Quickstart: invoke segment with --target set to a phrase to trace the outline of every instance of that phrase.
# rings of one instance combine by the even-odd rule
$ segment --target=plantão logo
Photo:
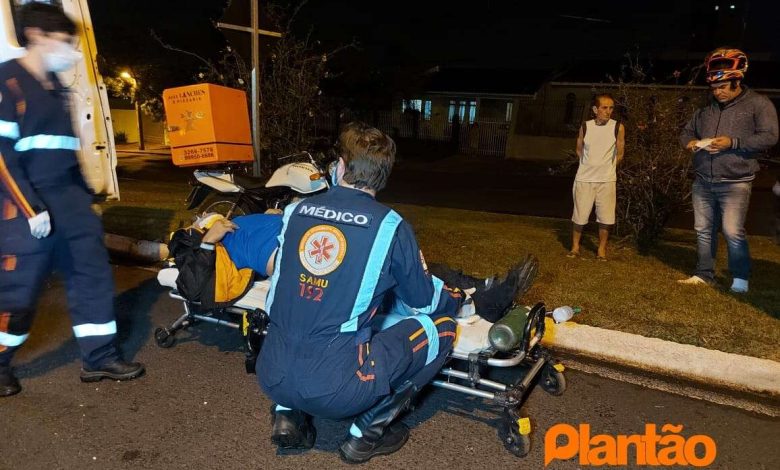
[[[545,467],[555,460],[567,460],[579,455],[579,464],[583,466],[625,466],[629,465],[666,466],[683,465],[697,467],[704,467],[713,463],[717,453],[716,443],[710,436],[698,434],[687,438],[679,434],[683,431],[684,425],[663,424],[659,435],[655,424],[645,424],[645,431],[643,435],[620,435],[614,436],[603,434],[591,436],[590,424],[580,424],[578,428],[568,424],[556,424],[545,433]],[[634,461],[629,464],[629,449],[632,445],[634,449]],[[559,446],[557,441],[559,437],[563,437],[565,442]]]

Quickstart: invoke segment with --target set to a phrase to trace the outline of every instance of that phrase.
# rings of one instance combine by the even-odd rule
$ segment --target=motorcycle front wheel
[[[230,198],[220,194],[215,197],[209,197],[201,206],[199,213],[218,213],[229,219],[250,213],[249,209],[242,201],[238,201],[238,198]]]

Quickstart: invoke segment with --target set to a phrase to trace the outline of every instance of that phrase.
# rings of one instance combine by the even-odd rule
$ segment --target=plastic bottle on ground
[[[562,323],[567,321],[571,319],[575,314],[580,312],[582,308],[578,307],[562,306],[555,309],[552,313],[553,320],[557,323]]]

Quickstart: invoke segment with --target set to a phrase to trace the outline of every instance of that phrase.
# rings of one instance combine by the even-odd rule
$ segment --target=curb
[[[746,392],[776,399],[780,397],[780,363],[770,360],[751,357],[622,332],[569,322],[557,325],[550,319],[546,319],[546,329],[543,344],[572,354],[629,367],[673,378],[702,383],[740,392]]]
[[[545,321],[545,335],[541,341],[544,345],[573,355],[628,367],[676,379],[695,382],[739,392],[744,392],[780,400],[780,362],[730,353],[649,337],[570,322],[558,324],[548,317]],[[107,233],[104,237],[105,246],[113,253],[147,262],[157,262],[168,258],[168,247],[163,243],[143,240]]]

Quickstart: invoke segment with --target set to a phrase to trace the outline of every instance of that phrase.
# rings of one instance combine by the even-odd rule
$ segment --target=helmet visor
[[[744,59],[740,58],[735,58],[722,57],[718,58],[714,58],[709,61],[707,65],[707,71],[710,72],[734,70],[742,70],[744,67]]]

